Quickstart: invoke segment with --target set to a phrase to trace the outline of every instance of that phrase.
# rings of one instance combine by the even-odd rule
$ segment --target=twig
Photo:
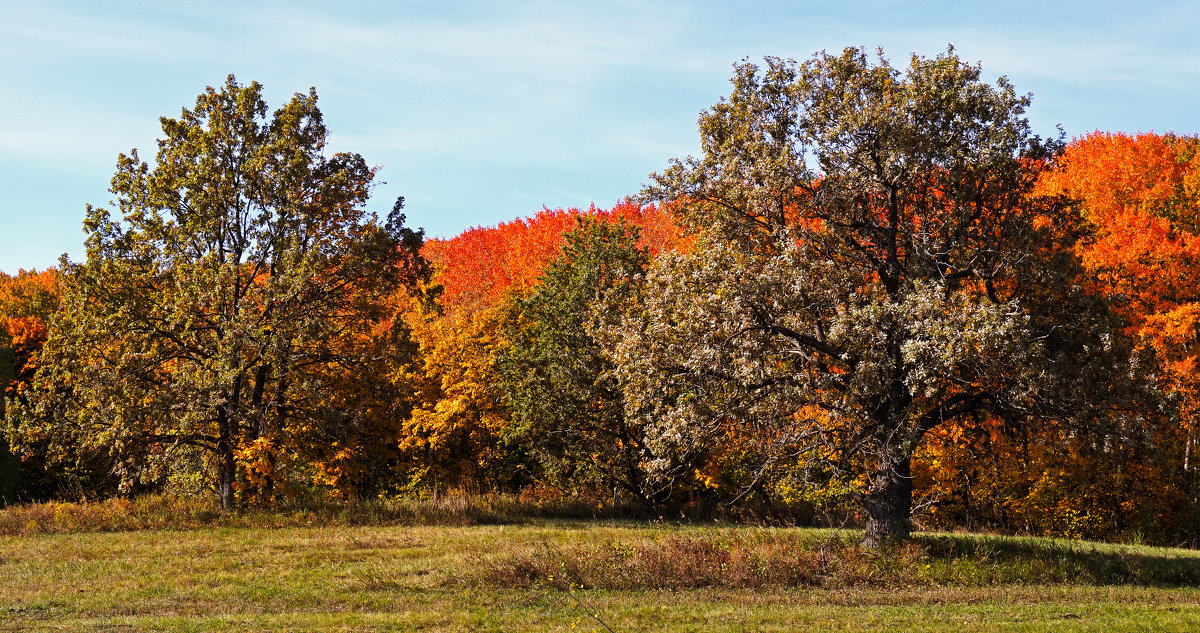
[[[580,609],[587,615],[604,627],[610,633],[615,633],[615,631],[586,604],[576,593],[573,582],[569,587],[569,591],[576,604],[576,607]]]

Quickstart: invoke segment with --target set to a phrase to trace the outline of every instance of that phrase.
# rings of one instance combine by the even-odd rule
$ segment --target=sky
[[[1037,134],[1054,135],[1059,124],[1069,138],[1096,130],[1198,133],[1200,126],[1200,2],[1024,2],[782,1],[474,2],[466,1],[220,2],[0,0],[0,272],[55,266],[63,252],[76,261],[84,257],[82,223],[87,204],[114,209],[108,189],[118,154],[136,148],[145,160],[153,157],[160,116],[178,116],[208,85],[220,85],[231,72],[241,82],[260,81],[271,109],[315,86],[334,151],[357,151],[380,170],[369,208],[384,216],[397,196],[405,196],[408,223],[438,237],[534,214],[542,208],[609,206],[641,189],[649,174],[698,149],[697,116],[728,91],[733,62],[770,56],[804,59],[823,49],[834,53],[848,46],[882,47],[894,66],[903,66],[911,53],[934,57],[952,43],[961,59],[981,63],[988,82],[1005,75],[1020,93],[1033,93],[1029,117]]]

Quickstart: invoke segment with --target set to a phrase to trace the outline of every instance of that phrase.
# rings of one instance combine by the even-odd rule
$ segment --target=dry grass
[[[513,544],[481,564],[476,579],[484,585],[501,587],[598,588],[617,590],[724,588],[744,589],[817,587],[826,588],[878,587],[892,589],[944,586],[976,587],[1012,584],[1140,585],[1174,587],[1200,586],[1200,555],[1196,552],[1035,539],[957,535],[920,535],[903,546],[874,550],[860,548],[861,533],[821,530],[724,528],[720,529],[651,532],[649,536],[622,535],[620,539],[592,539],[564,544]]]
[[[267,509],[251,508],[235,512],[223,512],[209,499],[148,495],[133,499],[119,498],[78,503],[51,502],[8,506],[0,509],[0,535],[23,535],[152,530],[186,530],[216,527],[269,528],[318,526],[401,525],[468,525],[517,523],[548,518],[592,519],[617,517],[631,513],[626,508],[602,507],[573,499],[533,500],[511,495],[480,495],[448,494],[436,499],[403,498],[357,502],[310,502],[281,505]]]

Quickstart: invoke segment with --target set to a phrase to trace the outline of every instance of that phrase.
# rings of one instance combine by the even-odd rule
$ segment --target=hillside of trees
[[[858,48],[797,62],[775,59],[736,65],[730,94],[700,115],[701,154],[673,161],[639,192],[609,209],[554,209],[440,240],[407,226],[401,198],[384,219],[366,211],[375,172],[359,154],[330,154],[315,90],[269,111],[257,83],[210,87],[179,118],[165,118],[156,158],[121,155],[111,185],[118,209],[86,208],[86,258],[50,270],[0,274],[0,384],[4,385],[0,499],[7,503],[146,493],[213,497],[227,510],[300,498],[364,499],[455,490],[572,497],[645,509],[744,508],[866,525],[869,544],[905,539],[915,526],[1195,545],[1200,544],[1200,488],[1196,475],[1200,385],[1200,136],[1099,131],[1073,140],[1039,138],[1025,119],[1030,99],[949,52],[897,67]]]

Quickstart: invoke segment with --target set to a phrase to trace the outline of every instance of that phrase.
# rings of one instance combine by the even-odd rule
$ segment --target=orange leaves
[[[1189,168],[1181,158],[1181,153],[1194,139],[1148,133],[1130,134],[1097,132],[1073,141],[1062,157],[1062,168],[1045,173],[1039,186],[1040,193],[1061,193],[1086,202],[1086,217],[1099,224],[1106,223],[1123,210],[1141,210],[1165,217],[1183,194],[1184,177]]]
[[[40,272],[22,270],[13,276],[0,273],[0,326],[7,328],[11,320],[17,318],[32,317],[40,321],[45,319],[57,307],[57,300],[60,290],[60,274],[52,268]]]
[[[1192,302],[1149,315],[1145,319],[1141,334],[1154,337],[1165,350],[1170,350],[1176,354],[1185,353],[1190,350],[1194,351],[1200,341],[1197,336],[1198,326],[1200,322],[1200,304]]]
[[[533,216],[502,223],[494,227],[474,227],[451,239],[430,240],[421,253],[432,262],[437,272],[436,281],[443,286],[442,300],[448,313],[459,309],[474,310],[499,303],[513,292],[522,293],[535,284],[545,266],[557,259],[564,244],[564,234],[575,228],[577,216],[586,215],[612,222],[623,220],[642,229],[642,242],[654,252],[671,247],[679,240],[679,229],[673,224],[668,213],[655,207],[621,202],[608,211],[591,206],[586,212],[578,209],[544,209]]]
[[[562,235],[574,225],[574,212],[542,210],[535,217],[514,220],[494,227],[474,227],[449,240],[431,240],[422,252],[434,265],[438,272],[438,280],[444,287],[443,300],[448,308],[463,306],[469,309],[495,304],[512,288],[526,288],[536,280],[542,268],[556,257],[563,241]]]
[[[1170,221],[1142,210],[1126,208],[1115,212],[1098,228],[1095,240],[1080,253],[1084,265],[1108,285],[1108,292],[1123,295],[1129,299],[1133,310],[1125,315],[1137,323],[1152,313],[1173,308],[1196,298],[1200,280],[1200,237],[1172,225]]]
[[[1200,162],[1195,157],[1199,143],[1196,138],[1144,133],[1134,135],[1096,132],[1073,142],[1063,155],[1059,168],[1045,173],[1038,187],[1042,193],[1066,195],[1082,202],[1083,216],[1095,226],[1095,239],[1079,248],[1083,264],[1100,280],[1102,292],[1124,298],[1123,310],[1135,331],[1158,344],[1179,335],[1179,328],[1196,328],[1196,309],[1187,307],[1200,299],[1200,239],[1195,222],[1200,203],[1193,186],[1200,181]]]
[[[36,316],[19,316],[15,317],[0,317],[0,321],[12,340],[12,345],[15,350],[22,350],[32,351],[37,349],[45,342],[47,335],[47,328],[42,319]]]
[[[1095,226],[1094,240],[1080,247],[1079,255],[1087,269],[1098,277],[1102,292],[1124,298],[1123,310],[1134,331],[1154,339],[1160,325],[1155,315],[1171,312],[1200,299],[1200,240],[1195,222],[1199,198],[1189,188],[1200,179],[1200,161],[1196,161],[1197,138],[1148,133],[1130,134],[1096,132],[1073,142],[1066,150],[1057,169],[1045,172],[1039,185],[1039,193],[1062,194],[1080,201],[1084,217]]]
[[[40,272],[22,270],[15,276],[0,274],[0,329],[7,333],[11,339],[12,361],[12,381],[8,384],[0,384],[0,397],[16,398],[37,369],[37,356],[48,336],[46,321],[50,313],[56,309],[60,285],[60,276],[56,270],[48,269]],[[8,373],[0,369],[0,377]]]

